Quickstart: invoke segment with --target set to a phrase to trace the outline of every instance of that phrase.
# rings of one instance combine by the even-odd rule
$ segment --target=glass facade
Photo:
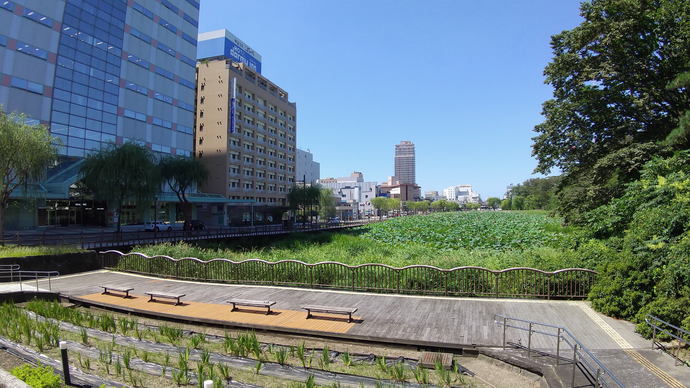
[[[62,141],[60,153],[68,156],[83,157],[91,151],[98,151],[104,144],[116,142],[121,59],[127,4],[125,0],[66,0],[57,58],[50,129],[52,133]]]

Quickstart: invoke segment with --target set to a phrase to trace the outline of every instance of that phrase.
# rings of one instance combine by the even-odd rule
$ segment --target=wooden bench
[[[176,301],[175,306],[182,304],[179,299],[185,296],[185,294],[172,294],[163,292],[155,291],[149,291],[151,292],[146,292],[144,293],[150,296],[150,299],[147,301],[150,302],[154,301],[154,297],[158,298],[171,299],[175,299]]]
[[[306,305],[301,308],[307,310],[307,315],[306,319],[312,318],[312,312],[336,314],[348,315],[348,322],[352,322],[352,314],[356,312],[357,308],[336,307],[330,306]]]
[[[276,304],[276,301],[264,301],[252,300],[234,298],[226,302],[233,305],[231,311],[237,310],[237,306],[243,306],[258,307],[267,308],[266,315],[271,314],[271,306]]]
[[[99,286],[104,289],[103,290],[102,294],[111,294],[112,291],[120,292],[126,294],[122,297],[124,298],[128,298],[130,297],[129,292],[133,290],[133,288],[126,288],[107,285],[101,285],[103,286]]]

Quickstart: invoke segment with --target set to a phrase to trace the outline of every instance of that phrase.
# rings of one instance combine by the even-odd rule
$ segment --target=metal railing
[[[534,298],[586,298],[596,279],[597,272],[587,269],[571,268],[550,272],[529,268],[514,268],[495,270],[471,266],[444,269],[426,265],[413,265],[399,268],[377,263],[351,265],[330,261],[307,263],[296,260],[283,260],[272,262],[259,259],[236,261],[221,258],[208,260],[187,257],[178,259],[162,255],[150,256],[140,253],[124,253],[110,249],[101,253],[101,267],[121,271],[197,281],[336,289],[370,292],[459,296]]]
[[[58,271],[38,271],[20,270],[20,266],[17,264],[10,264],[8,265],[0,265],[0,282],[7,281],[12,282],[10,283],[18,282],[19,288],[20,291],[24,291],[24,286],[23,282],[29,281],[30,282],[35,282],[35,290],[40,292],[39,284],[39,280],[48,280],[48,290],[52,291],[51,279],[60,275]]]
[[[665,352],[671,355],[675,360],[674,364],[677,366],[679,363],[687,365],[687,361],[680,358],[680,351],[683,346],[690,347],[690,332],[683,329],[652,315],[647,314],[644,321],[653,329],[652,344],[652,350],[657,346]],[[657,332],[662,333],[677,341],[677,344],[674,355],[673,349],[670,350],[659,341],[657,341]]]
[[[515,329],[528,333],[527,348],[528,359],[532,357],[532,353],[536,351],[532,345],[532,336],[539,335],[555,338],[556,353],[554,357],[557,365],[572,363],[572,372],[570,386],[574,387],[578,368],[586,379],[592,382],[595,387],[614,387],[625,388],[624,384],[588,349],[565,327],[496,314],[494,320],[496,324],[502,326],[503,333],[502,338],[502,346],[505,351],[507,346],[506,333],[508,329]],[[561,358],[561,343],[567,344],[571,351],[566,351],[565,356]],[[547,354],[540,350],[542,354]]]
[[[335,223],[308,223],[286,227],[278,224],[250,226],[209,228],[195,231],[178,229],[170,226],[171,230],[147,231],[93,232],[65,233],[61,234],[47,233],[16,234],[1,239],[2,243],[30,246],[43,245],[69,245],[78,246],[85,249],[92,249],[116,247],[141,244],[152,244],[164,242],[186,241],[210,239],[231,238],[254,236],[264,236],[316,231],[351,228],[379,221],[371,218],[370,220],[347,221]],[[163,224],[162,229],[167,226]]]

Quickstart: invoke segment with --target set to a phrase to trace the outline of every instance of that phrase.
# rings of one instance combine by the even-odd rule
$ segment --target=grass
[[[451,268],[461,266],[480,266],[492,269],[500,269],[525,266],[548,270],[584,266],[582,259],[575,248],[579,240],[577,231],[562,227],[559,221],[543,213],[503,212],[459,212],[403,217],[365,226],[346,232],[329,232],[296,234],[281,238],[218,242],[172,243],[136,247],[132,250],[150,255],[168,255],[176,258],[195,257],[202,259],[225,258],[235,261],[258,258],[269,261],[276,261],[290,259],[311,263],[323,261],[335,261],[352,265],[367,263],[382,263],[397,267],[418,264],[433,265],[442,268]]]
[[[57,255],[80,252],[84,252],[85,251],[74,246],[27,246],[5,245],[0,247],[0,258],[2,258],[36,256],[49,255]]]

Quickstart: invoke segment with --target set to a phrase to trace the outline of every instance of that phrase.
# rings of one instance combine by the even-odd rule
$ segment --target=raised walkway
[[[215,321],[230,326],[250,327],[361,340],[457,348],[471,346],[498,347],[502,341],[502,327],[494,322],[494,315],[498,314],[567,327],[579,340],[602,360],[627,387],[666,387],[679,388],[690,385],[690,368],[682,365],[675,366],[672,357],[652,349],[652,344],[635,333],[633,324],[604,316],[591,309],[587,302],[501,299],[435,297],[358,293],[340,291],[218,284],[165,279],[103,270],[80,274],[64,276],[52,280],[52,290],[70,297],[97,302],[100,285],[113,284],[134,288],[133,294],[142,295],[149,290],[166,291],[187,294],[183,301],[207,304],[224,305],[227,299],[236,298],[277,301],[276,309],[280,314],[274,316],[244,312],[243,317],[226,315]],[[358,307],[356,323],[332,329],[316,329],[295,324],[295,313],[301,311],[300,307],[307,304]],[[135,311],[157,312],[147,303],[141,303],[140,298],[129,301],[112,296],[112,303],[102,298],[99,303],[117,305]],[[554,350],[555,339],[543,336],[533,336],[532,348]],[[527,344],[527,334],[516,330],[508,330],[506,337],[511,342]],[[165,315],[184,317],[184,310],[196,303],[190,303],[175,309],[166,307]],[[280,313],[292,314],[289,325],[281,324]]]

